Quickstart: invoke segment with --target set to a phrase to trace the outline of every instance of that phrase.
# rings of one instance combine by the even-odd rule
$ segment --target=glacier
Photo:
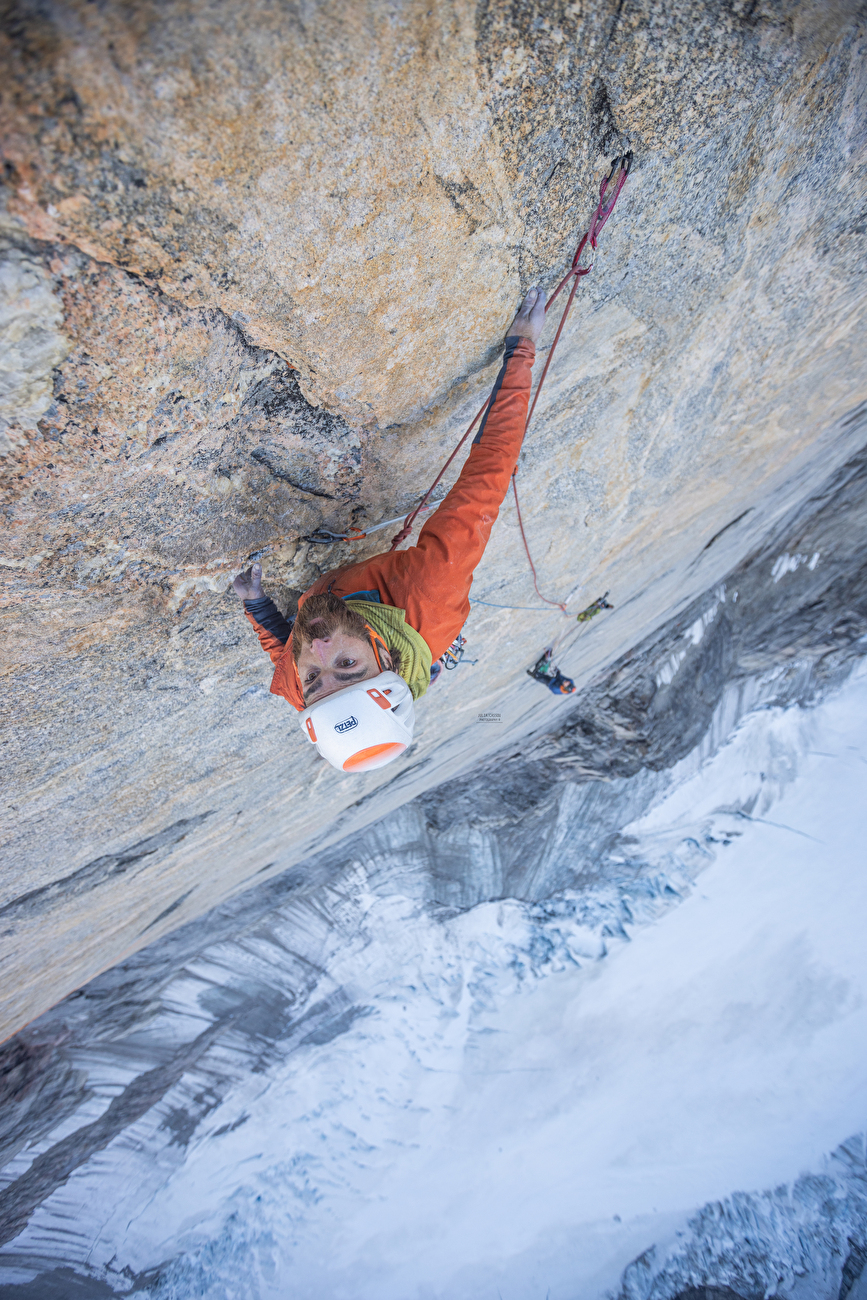
[[[323,1300],[445,1300],[680,1296],[702,1286],[729,1287],[732,1296],[859,1298],[867,1221],[865,1153],[867,1006],[863,792],[867,762],[867,671],[861,666],[813,706],[764,704],[775,673],[722,697],[703,743],[644,788],[645,808],[622,829],[620,872],[592,890],[566,889],[537,902],[501,898],[458,911],[414,891],[402,841],[353,862],[310,898],[291,897],[257,914],[249,895],[211,928],[198,952],[141,956],[137,977],[101,976],[79,1001],[104,1004],[70,1058],[86,1086],[76,1107],[37,1141],[25,1141],[3,1168],[4,1205],[35,1190],[33,1211],[0,1252],[6,1294],[60,1294]],[[52,1190],[49,1166],[66,1140],[87,1156]],[[137,1114],[134,1088],[151,1077],[156,1101]],[[59,1009],[38,1023],[48,1043]],[[62,1010],[74,1037],[75,997]]]

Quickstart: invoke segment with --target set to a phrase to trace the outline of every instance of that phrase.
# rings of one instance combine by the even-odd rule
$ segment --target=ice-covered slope
[[[692,753],[640,793],[646,811],[622,828],[630,849],[620,877],[524,903],[504,898],[457,913],[424,901],[402,844],[346,866],[317,896],[213,921],[213,941],[179,965],[170,945],[92,990],[41,1026],[30,1042],[50,1046],[64,1020],[78,1044],[67,1057],[88,1079],[73,1113],[6,1164],[0,1214],[7,1242],[0,1259],[20,1297],[47,1296],[55,1265],[154,1298],[303,1297],[389,1300],[562,1297],[674,1297],[693,1285],[730,1285],[734,1295],[838,1300],[844,1264],[860,1272],[867,1235],[863,1131],[867,1109],[867,970],[863,795],[867,757],[867,677],[862,670],[821,704],[749,711],[715,753]]]
[[[423,2],[277,5],[258,0],[123,5],[20,0],[2,30],[4,231],[0,416],[3,420],[4,772],[11,796],[4,814],[2,897],[20,919],[7,944],[2,1021],[8,1033],[134,949],[475,766],[494,751],[558,724],[564,707],[529,683],[523,670],[566,625],[559,615],[475,606],[466,630],[476,663],[422,703],[417,744],[401,768],[347,784],[300,746],[287,706],[267,693],[269,670],[225,586],[246,557],[263,548],[272,591],[285,605],[322,568],[348,559],[348,547],[325,552],[300,541],[313,526],[373,522],[398,513],[430,479],[495,372],[497,347],[522,286],[562,270],[611,154],[631,147],[636,166],[586,281],[520,468],[528,526],[544,589],[577,611],[608,588],[616,611],[563,639],[567,671],[584,687],[709,592],[864,442],[863,292],[864,32],[858,3],[619,3],[528,5]],[[536,605],[511,506],[506,508],[476,581],[475,595],[499,605]]]

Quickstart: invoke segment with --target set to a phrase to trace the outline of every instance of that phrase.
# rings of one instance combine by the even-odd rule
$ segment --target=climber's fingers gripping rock
[[[537,344],[544,326],[546,297],[544,290],[534,286],[527,292],[521,307],[507,332],[507,336],[526,338]]]
[[[244,600],[258,600],[262,598],[263,594],[261,586],[262,574],[261,564],[254,563],[250,568],[236,576],[233,581],[232,586],[239,597]]]

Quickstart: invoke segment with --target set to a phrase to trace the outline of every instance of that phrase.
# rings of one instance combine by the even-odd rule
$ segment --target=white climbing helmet
[[[298,715],[300,724],[307,738],[333,767],[343,772],[365,772],[381,767],[397,758],[411,743],[414,727],[414,705],[409,686],[398,674],[387,670],[375,677],[344,687],[310,706]]]

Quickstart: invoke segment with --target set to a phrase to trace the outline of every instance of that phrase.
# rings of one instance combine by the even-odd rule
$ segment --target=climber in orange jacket
[[[300,713],[306,735],[332,765],[344,771],[364,771],[390,761],[406,748],[412,735],[413,703],[428,689],[433,664],[456,638],[470,611],[469,591],[517,462],[525,430],[535,349],[544,323],[545,293],[531,288],[506,335],[503,361],[488,407],[456,483],[421,529],[416,546],[386,553],[324,573],[301,597],[294,626],[289,624],[261,589],[262,570],[256,563],[232,583],[264,648],[276,666],[270,691],[287,699]]]

